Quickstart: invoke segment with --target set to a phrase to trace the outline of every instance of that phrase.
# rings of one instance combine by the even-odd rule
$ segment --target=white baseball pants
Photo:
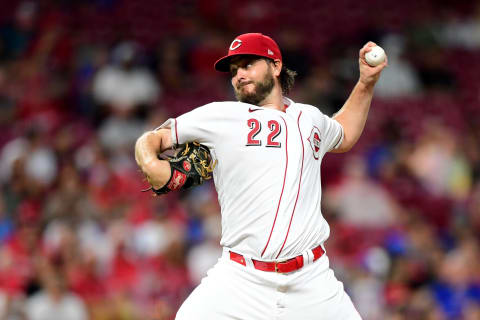
[[[350,298],[346,293],[341,282],[336,279],[333,272],[329,267],[329,260],[325,254],[315,262],[307,264],[298,270],[287,274],[261,271],[254,269],[251,262],[245,266],[230,260],[228,251],[224,250],[223,255],[198,286],[185,301],[176,315],[176,320],[313,320],[356,320],[361,319]]]

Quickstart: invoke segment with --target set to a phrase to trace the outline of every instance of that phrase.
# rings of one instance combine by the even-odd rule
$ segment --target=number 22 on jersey
[[[252,118],[247,120],[247,125],[250,129],[250,130],[247,136],[247,141],[246,146],[262,146],[262,141],[256,138],[262,129],[262,123],[258,119]],[[270,132],[267,139],[266,147],[273,147],[280,148],[282,143],[273,140],[278,137],[281,132],[281,127],[279,123],[275,120],[269,120],[267,124],[268,128]]]

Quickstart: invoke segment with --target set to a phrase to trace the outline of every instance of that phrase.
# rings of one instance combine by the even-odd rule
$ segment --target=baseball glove
[[[206,180],[211,179],[213,170],[216,164],[212,159],[208,148],[205,146],[196,142],[188,142],[180,146],[180,149],[174,156],[167,159],[169,161],[171,169],[171,176],[168,182],[160,189],[155,189],[152,187],[142,191],[147,191],[152,190],[157,195],[165,194],[172,191],[179,190],[184,190],[201,184]]]

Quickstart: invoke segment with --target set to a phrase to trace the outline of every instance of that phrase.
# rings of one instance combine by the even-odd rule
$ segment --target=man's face
[[[232,78],[232,83],[237,99],[242,102],[257,105],[269,95],[274,86],[274,80],[271,65],[264,59],[253,56],[241,56],[232,58],[230,65],[230,70]]]

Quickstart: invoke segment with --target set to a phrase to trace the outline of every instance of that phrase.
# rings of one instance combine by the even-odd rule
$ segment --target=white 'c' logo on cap
[[[240,47],[242,43],[242,41],[238,39],[234,39],[236,40],[233,40],[230,46],[230,50],[232,50],[232,51]]]

